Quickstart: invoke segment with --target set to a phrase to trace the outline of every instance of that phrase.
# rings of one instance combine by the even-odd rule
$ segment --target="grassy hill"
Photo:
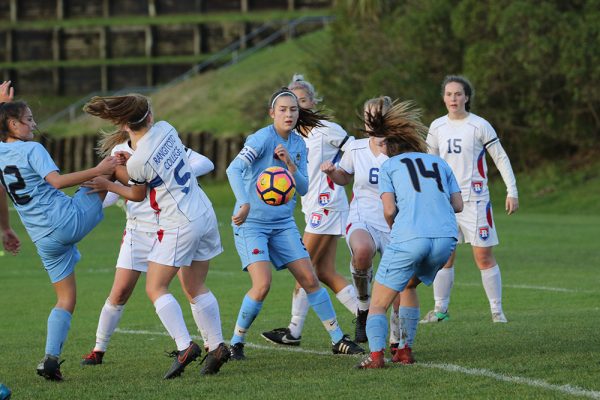
[[[328,38],[326,31],[312,33],[282,44],[264,49],[232,66],[207,72],[173,86],[164,88],[151,96],[156,118],[169,120],[180,132],[193,131],[207,131],[217,135],[247,134],[264,125],[267,115],[267,108],[270,95],[281,86],[286,86],[294,72],[304,72],[306,64],[319,54]],[[72,123],[62,123],[51,126],[46,130],[52,135],[75,135],[93,133],[105,125],[98,119],[85,116]]]

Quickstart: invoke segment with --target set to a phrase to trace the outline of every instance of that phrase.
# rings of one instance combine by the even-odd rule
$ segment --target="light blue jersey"
[[[43,146],[36,142],[27,142],[18,141],[9,143],[0,142],[0,178],[33,242],[47,235],[63,224],[70,217],[71,199],[67,195],[51,186],[44,178],[50,173],[59,169]]]
[[[453,193],[460,193],[460,189],[450,167],[439,157],[423,153],[404,153],[391,158],[382,165],[379,177],[379,193],[394,193],[398,212],[395,218],[391,233],[391,241],[397,243],[419,238],[440,238],[445,237],[456,238],[458,233],[456,220],[449,196]]]
[[[256,182],[260,174],[268,167],[277,166],[286,168],[284,162],[278,159],[275,154],[275,148],[282,143],[297,167],[297,171],[293,174],[296,184],[297,194],[303,195],[307,192],[308,186],[307,159],[306,145],[302,137],[292,131],[286,141],[278,135],[273,125],[258,130],[258,131],[248,137],[243,148],[227,169],[227,173],[229,181],[236,198],[236,202],[233,213],[234,215],[241,205],[246,203],[250,203],[250,212],[242,227],[258,227],[283,228],[296,226],[293,216],[296,200],[296,196],[287,203],[279,206],[268,205],[259,198],[256,189]]]

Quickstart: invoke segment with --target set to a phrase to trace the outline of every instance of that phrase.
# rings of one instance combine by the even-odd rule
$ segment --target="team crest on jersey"
[[[323,215],[319,213],[312,213],[309,221],[312,228],[316,228],[319,227],[322,221]]]
[[[330,192],[324,192],[319,194],[318,202],[320,206],[325,207],[330,202],[331,198]]]
[[[484,241],[488,239],[489,235],[489,227],[487,226],[483,226],[485,227],[479,227],[478,232],[479,230],[479,237]]]
[[[472,183],[472,187],[473,191],[477,194],[480,194],[483,190],[483,182],[481,181],[473,181]]]

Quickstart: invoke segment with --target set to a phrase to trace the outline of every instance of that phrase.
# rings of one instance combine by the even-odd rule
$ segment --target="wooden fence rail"
[[[91,168],[101,160],[95,150],[99,139],[98,135],[90,135],[73,137],[53,138],[42,134],[40,142],[48,151],[62,172],[66,173]],[[243,135],[228,137],[216,137],[207,132],[188,132],[179,135],[184,145],[209,158],[215,164],[215,169],[209,176],[214,179],[220,180],[225,179],[226,175],[225,171],[230,162],[234,159],[243,146],[245,139]]]

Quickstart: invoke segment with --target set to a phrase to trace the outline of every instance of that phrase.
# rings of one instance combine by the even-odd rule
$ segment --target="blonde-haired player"
[[[516,182],[509,158],[504,150],[494,129],[486,120],[470,112],[470,107],[473,97],[473,86],[464,76],[446,76],[442,84],[442,95],[448,114],[437,119],[431,124],[427,140],[431,154],[438,155],[449,164],[458,181],[464,202],[464,210],[456,215],[459,229],[459,243],[471,243],[475,261],[481,272],[482,281],[490,305],[493,322],[507,323],[502,306],[502,287],[500,270],[491,249],[499,243],[493,218],[488,187],[487,167],[485,157],[486,153],[490,155],[500,173],[507,188],[505,208],[509,216],[517,211],[519,206]],[[449,320],[448,309],[451,289],[454,281],[454,269],[455,251],[437,275],[434,282],[434,292],[435,308],[427,314],[421,323],[437,322]]]

